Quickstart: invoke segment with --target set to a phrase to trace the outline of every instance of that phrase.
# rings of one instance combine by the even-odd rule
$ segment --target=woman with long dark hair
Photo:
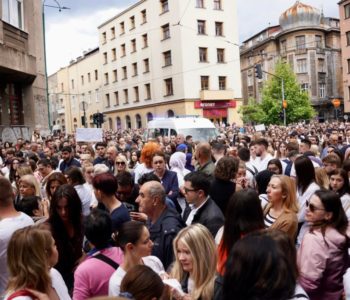
[[[339,196],[341,200],[344,210],[348,217],[349,219],[350,215],[350,187],[348,175],[346,171],[342,169],[335,169],[337,170],[333,170],[330,174],[330,190],[332,190],[336,192]]]
[[[343,276],[347,267],[348,259],[349,237],[347,234],[348,225],[348,221],[341,202],[339,195],[332,191],[320,190],[315,192],[307,203],[307,206],[305,218],[310,226],[309,231],[305,234],[298,253],[298,264],[300,272],[300,283],[312,300],[337,300],[341,299],[343,291]]]
[[[59,259],[55,267],[61,274],[69,290],[73,289],[73,283],[74,279],[73,273],[82,255],[83,236],[82,215],[82,205],[79,197],[74,187],[67,184],[58,187],[53,195],[50,208],[50,215],[48,221],[49,226],[56,243],[59,255]]]

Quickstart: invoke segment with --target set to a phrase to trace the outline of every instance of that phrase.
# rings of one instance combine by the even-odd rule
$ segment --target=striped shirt
[[[272,217],[269,212],[265,215],[264,220],[265,228],[269,228],[276,220],[276,218]]]

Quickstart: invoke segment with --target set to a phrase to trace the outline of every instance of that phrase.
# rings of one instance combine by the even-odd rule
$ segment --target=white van
[[[217,130],[214,125],[209,119],[198,117],[189,116],[189,117],[158,118],[148,122],[147,129],[145,133],[145,140],[154,139],[160,136],[168,136],[169,138],[173,135],[182,134],[186,137],[186,136],[190,135],[193,137],[193,141],[205,141],[209,142],[217,137]]]

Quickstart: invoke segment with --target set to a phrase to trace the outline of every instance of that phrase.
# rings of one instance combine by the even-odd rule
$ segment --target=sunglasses
[[[314,205],[308,201],[306,201],[306,207],[308,207],[311,212],[315,212],[317,210],[326,210],[323,208],[319,208]]]
[[[117,165],[125,165],[125,162],[116,162]]]

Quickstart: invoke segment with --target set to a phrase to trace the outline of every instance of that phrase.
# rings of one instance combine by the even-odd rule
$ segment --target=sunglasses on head
[[[313,204],[308,201],[306,201],[306,207],[308,207],[311,212],[313,212],[317,210],[326,210],[323,208],[319,208],[317,207]]]

